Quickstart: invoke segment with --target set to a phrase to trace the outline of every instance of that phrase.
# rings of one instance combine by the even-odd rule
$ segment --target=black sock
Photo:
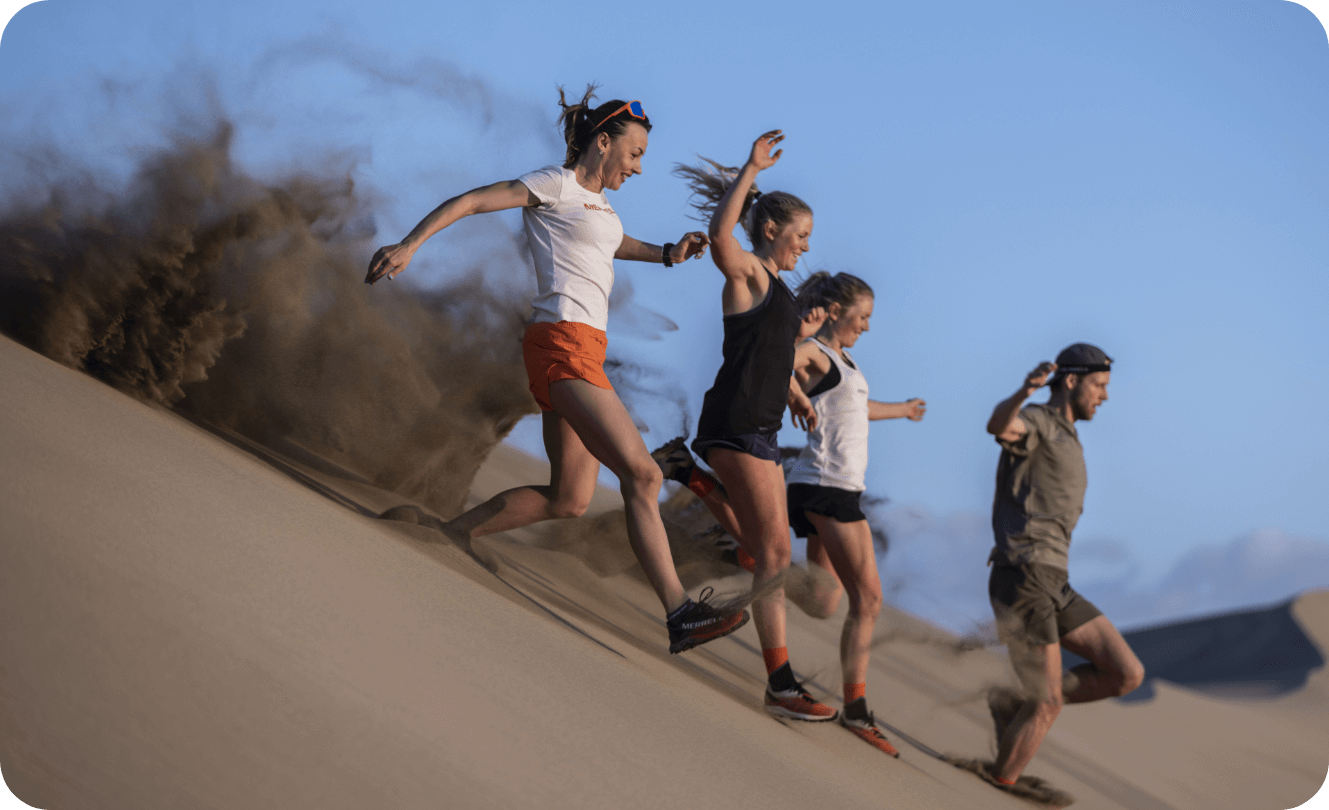
[[[666,619],[667,623],[672,621],[686,610],[693,604],[693,600],[689,597],[686,597],[683,603],[672,611],[667,614]]]
[[[855,720],[865,721],[869,720],[870,716],[866,705],[866,701],[865,697],[861,697],[845,704],[844,713],[847,718]]]
[[[796,689],[798,685],[791,668],[790,664],[787,662],[768,675],[768,681],[770,688],[773,692],[781,692]]]
[[[672,475],[672,479],[677,481],[685,486],[689,485],[692,473],[696,469],[695,465],[681,466],[675,469]]]

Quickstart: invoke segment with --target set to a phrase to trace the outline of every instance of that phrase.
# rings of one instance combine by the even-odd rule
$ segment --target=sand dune
[[[265,448],[131,398],[0,338],[0,768],[12,792],[41,808],[683,807],[844,808],[1028,808],[928,753],[989,756],[993,745],[982,692],[1009,676],[1001,650],[971,649],[917,618],[887,609],[869,683],[869,698],[904,753],[889,760],[836,726],[781,724],[761,711],[762,661],[753,627],[681,656],[668,656],[659,606],[638,575],[616,524],[617,495],[598,492],[590,520],[538,527],[483,541],[499,568],[494,574],[429,527],[374,517],[393,506],[427,511],[290,442]],[[1029,771],[1078,796],[1077,808],[1289,808],[1319,789],[1329,763],[1329,685],[1323,668],[1298,658],[1305,683],[1245,701],[1157,680],[1152,700],[1068,708]],[[836,692],[839,620],[817,622],[791,610],[790,650],[802,676],[823,695]],[[470,498],[548,474],[534,459],[500,446],[481,469]],[[1286,615],[1323,659],[1329,634],[1329,592],[1291,603]],[[748,578],[696,560],[681,566],[689,587],[741,592]],[[1254,666],[1236,659],[1283,649],[1275,639],[1232,649],[1221,666]],[[1194,641],[1197,650],[1222,650],[1225,636],[1216,631]]]

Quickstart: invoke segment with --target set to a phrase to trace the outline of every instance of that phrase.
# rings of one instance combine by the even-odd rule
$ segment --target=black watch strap
[[[673,263],[670,258],[670,254],[674,246],[674,243],[665,243],[662,248],[662,262],[666,268],[672,267]]]

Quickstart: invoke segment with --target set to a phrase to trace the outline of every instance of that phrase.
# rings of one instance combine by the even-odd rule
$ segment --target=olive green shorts
[[[989,595],[996,620],[999,640],[1008,645],[1014,642],[1035,645],[1057,644],[1061,637],[1101,615],[1101,611],[1069,585],[1067,571],[1051,565],[1032,563],[1019,566],[993,565],[989,580]]]

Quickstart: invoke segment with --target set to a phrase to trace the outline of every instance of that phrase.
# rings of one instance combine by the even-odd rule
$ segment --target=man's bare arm
[[[999,441],[1008,442],[1015,441],[1025,434],[1027,428],[1019,417],[1019,413],[1025,400],[1046,383],[1049,377],[1057,368],[1056,363],[1042,362],[1027,376],[1023,385],[1011,396],[999,403],[994,410],[987,425],[987,432],[997,437]]]

